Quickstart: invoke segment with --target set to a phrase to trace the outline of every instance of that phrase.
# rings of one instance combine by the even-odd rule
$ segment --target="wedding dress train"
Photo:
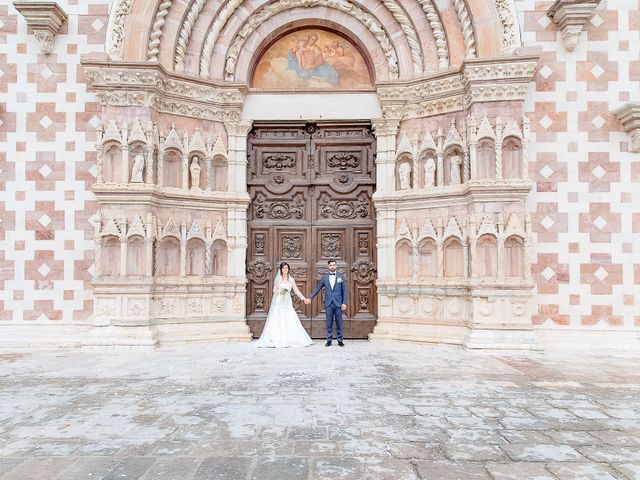
[[[274,348],[293,347],[301,347],[313,344],[313,342],[301,324],[299,317],[294,309],[290,293],[292,290],[302,301],[304,297],[298,289],[296,285],[295,281],[292,277],[286,282],[279,275],[274,284],[274,294],[263,331],[260,337],[256,342],[256,347],[270,347]]]

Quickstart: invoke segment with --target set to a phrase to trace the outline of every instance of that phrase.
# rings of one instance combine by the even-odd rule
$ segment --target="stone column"
[[[523,134],[522,147],[522,175],[521,175],[523,179],[529,179],[529,169],[528,152],[529,146],[530,126],[529,119],[525,116],[523,120],[522,130]]]
[[[444,277],[444,250],[443,239],[444,227],[443,218],[438,218],[438,224],[436,228],[438,238],[436,243],[437,247],[438,267],[437,277],[441,278]]]
[[[182,188],[185,190],[189,190],[189,158],[188,153],[183,153],[182,158]]]
[[[129,158],[128,131],[128,127],[126,123],[122,125],[121,135],[122,139],[121,148],[121,183],[129,183],[130,179]]]
[[[121,218],[119,221],[121,235],[120,236],[121,247],[120,262],[120,276],[124,277],[127,276],[127,242],[126,229],[127,227],[125,218]]]
[[[437,174],[437,186],[444,186],[444,133],[442,128],[438,128],[437,135],[437,151],[436,149],[437,164],[436,168]]]
[[[180,276],[185,278],[186,274],[186,264],[187,230],[186,223],[182,223],[181,228],[180,252]]]
[[[148,145],[147,150],[146,164],[145,179],[145,183],[149,184],[153,184],[153,167],[154,169],[153,155],[154,149],[153,145]]]
[[[146,256],[145,273],[147,277],[153,277],[153,244],[154,236],[153,223],[154,225],[152,213],[150,211],[147,215],[146,224],[146,236],[145,240],[146,252]]]
[[[227,276],[232,277],[245,277],[246,273],[246,259],[248,242],[247,239],[247,209],[235,209],[227,211],[227,235],[228,239],[227,250]]]
[[[503,138],[502,136],[503,132],[501,116],[496,118],[496,128],[495,153],[495,169],[496,179],[503,179],[502,150],[502,142]]]
[[[497,275],[500,279],[504,278],[504,274],[505,270],[504,265],[504,244],[505,240],[504,235],[504,222],[502,214],[498,214],[497,223],[498,228],[497,243],[497,258],[498,268]]]
[[[395,255],[395,230],[396,214],[394,210],[379,210],[376,216],[376,230],[377,239],[376,243],[377,249],[377,266],[378,278],[383,279],[392,279],[396,276]]]
[[[376,188],[378,192],[391,192],[395,190],[395,162],[397,133],[399,128],[400,121],[395,119],[373,119],[372,124],[373,132],[376,138],[376,144],[377,148],[376,157]]]
[[[469,166],[469,180],[475,180],[477,177],[477,134],[475,117],[471,116],[468,121],[468,144]]]
[[[469,218],[468,225],[469,252],[470,254],[469,277],[477,276],[477,244],[476,227],[476,223],[472,214]]]
[[[96,222],[94,226],[94,242],[95,246],[94,269],[94,277],[102,277],[102,238],[100,234],[102,225],[102,215],[100,211],[97,215]]]
[[[252,121],[239,121],[235,122],[230,122],[225,124],[228,140],[228,161],[227,168],[228,173],[227,177],[228,191],[238,192],[243,193],[247,192],[246,180],[247,172],[247,136],[251,129],[252,125]]]
[[[213,166],[213,159],[209,156],[207,156],[205,160],[206,175],[205,176],[206,180],[205,191],[210,193],[212,184],[213,174],[212,170]]]

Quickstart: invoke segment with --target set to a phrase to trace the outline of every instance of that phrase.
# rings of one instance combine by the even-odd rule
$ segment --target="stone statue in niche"
[[[143,178],[144,168],[145,162],[144,155],[140,154],[135,154],[134,161],[132,169],[131,179],[131,183],[143,183]]]
[[[398,171],[399,175],[400,187],[401,190],[410,189],[410,178],[411,168],[408,162],[403,162],[399,167]]]
[[[425,188],[431,188],[435,186],[435,171],[436,167],[435,162],[433,158],[428,158],[425,164]]]
[[[462,158],[459,156],[452,156],[450,159],[450,184],[454,185],[462,183],[461,178],[461,170]]]
[[[200,174],[201,168],[199,164],[198,158],[194,156],[191,163],[190,167],[191,185],[191,190],[200,190]]]

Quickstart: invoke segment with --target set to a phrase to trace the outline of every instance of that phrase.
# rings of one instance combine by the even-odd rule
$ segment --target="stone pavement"
[[[11,352],[0,353],[0,479],[13,479],[181,479],[275,480],[318,479],[640,479],[640,358],[632,356],[474,353],[450,347],[348,342],[346,348],[326,348],[319,342],[305,349],[263,350],[249,344],[170,347],[151,351],[96,351],[76,350]]]

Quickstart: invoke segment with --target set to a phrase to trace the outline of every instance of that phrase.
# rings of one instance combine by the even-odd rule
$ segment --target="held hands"
[[[347,309],[347,305],[346,304],[342,304],[341,306],[341,310],[344,311]]]
[[[304,304],[307,305],[311,304],[311,299],[307,298],[304,299]]]

